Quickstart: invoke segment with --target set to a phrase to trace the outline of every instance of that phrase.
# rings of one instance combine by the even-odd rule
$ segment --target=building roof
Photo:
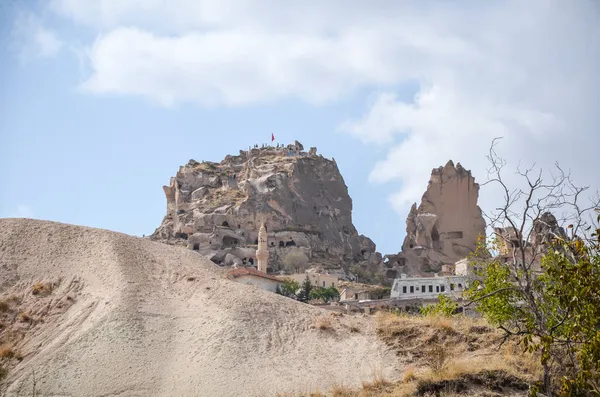
[[[339,288],[344,289],[349,289],[355,292],[361,293],[362,292],[373,292],[382,290],[387,288],[386,286],[380,285],[365,284],[361,283],[343,281],[339,283]]]
[[[227,277],[229,279],[233,279],[238,277],[247,276],[254,276],[263,278],[268,279],[273,281],[282,282],[282,280],[276,277],[260,271],[254,268],[248,267],[237,268],[232,270],[228,272]]]

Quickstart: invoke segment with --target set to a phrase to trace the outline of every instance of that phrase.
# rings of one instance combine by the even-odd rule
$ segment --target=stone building
[[[274,276],[269,275],[253,268],[238,268],[228,271],[227,278],[233,281],[248,285],[254,285],[264,290],[272,292],[276,292],[278,287],[282,286],[283,281]]]
[[[389,290],[381,286],[350,282],[340,282],[338,286],[338,290],[340,294],[340,302],[351,301],[376,300],[385,298]]]
[[[307,277],[308,277],[312,285],[316,287],[320,287],[324,288],[329,287],[333,287],[337,288],[339,284],[339,277],[335,275],[320,273],[313,273],[307,272],[305,273],[301,273],[283,276],[282,277],[289,278],[298,282],[303,283]]]
[[[395,279],[390,294],[392,299],[412,299],[416,298],[427,299],[435,299],[441,294],[452,296],[456,298],[460,297],[468,281],[466,277],[457,275],[441,276],[436,275],[427,277],[410,277],[403,273],[400,278]]]

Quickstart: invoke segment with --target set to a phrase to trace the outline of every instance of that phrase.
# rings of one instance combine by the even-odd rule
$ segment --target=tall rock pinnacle
[[[479,187],[469,171],[464,169],[459,163],[455,166],[451,160],[446,165],[433,170],[427,189],[422,197],[420,205],[413,204],[406,222],[406,234],[401,253],[394,255],[386,255],[384,262],[389,278],[400,272],[414,274],[441,271],[443,265],[452,265],[476,249],[478,236],[485,236],[485,223],[481,210],[477,204]]]

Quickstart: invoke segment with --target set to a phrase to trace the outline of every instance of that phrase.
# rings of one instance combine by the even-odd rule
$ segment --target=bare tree
[[[570,173],[566,173],[557,162],[545,180],[542,167],[535,171],[535,164],[525,170],[519,163],[517,173],[525,183],[525,188],[509,188],[503,176],[506,160],[500,157],[495,150],[500,138],[495,138],[486,157],[490,164],[487,171],[488,179],[482,186],[494,184],[500,187],[502,198],[501,206],[483,214],[491,228],[509,228],[508,234],[494,233],[512,254],[511,263],[519,269],[528,274],[539,260],[543,250],[533,250],[535,243],[534,237],[539,231],[538,226],[545,227],[545,231],[556,237],[564,237],[564,234],[557,234],[557,229],[549,224],[547,214],[551,213],[563,232],[565,227],[571,230],[572,235],[590,240],[589,232],[592,227],[594,210],[600,206],[600,199],[597,193],[587,206],[581,204],[582,193],[588,190],[589,186],[580,187],[574,183]],[[531,280],[525,278],[522,282],[525,288]],[[554,214],[560,212],[559,218]]]
[[[286,270],[290,272],[300,273],[305,270],[308,263],[308,258],[303,252],[298,250],[299,251],[294,251],[290,252],[284,257],[283,262]]]
[[[505,302],[510,302],[503,313],[496,312],[496,319],[503,318],[498,324],[505,333],[505,340],[512,336],[520,337],[526,345],[532,338],[556,338],[556,331],[570,314],[563,310],[548,310],[546,294],[538,279],[542,272],[541,257],[546,253],[552,239],[582,238],[590,240],[591,236],[593,210],[600,207],[600,201],[597,196],[587,205],[582,204],[582,197],[589,187],[580,187],[575,184],[569,172],[565,172],[557,162],[546,176],[541,168],[536,170],[535,164],[525,169],[519,164],[516,169],[525,187],[510,189],[504,176],[506,161],[497,154],[496,147],[500,138],[495,138],[492,143],[487,156],[489,162],[488,179],[482,186],[493,185],[499,187],[502,200],[501,205],[484,214],[488,224],[494,231],[493,238],[496,255],[492,261],[503,266],[495,268],[507,270],[506,281],[484,289],[481,284],[475,283],[479,291],[471,290],[470,301],[465,306],[475,303],[482,304],[485,300],[506,298]],[[545,393],[552,394],[552,378],[553,352],[548,350],[549,343],[541,348]],[[565,349],[570,355],[569,359],[575,364],[573,349]],[[488,306],[490,311],[497,310]],[[564,340],[559,342],[569,344]]]

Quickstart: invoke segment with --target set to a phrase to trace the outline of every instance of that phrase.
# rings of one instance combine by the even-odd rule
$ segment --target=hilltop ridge
[[[59,396],[96,396],[101,395],[140,396],[238,396],[241,391],[249,395],[267,395],[309,387],[325,389],[342,381],[356,385],[373,377],[372,367],[382,368],[386,376],[395,376],[398,366],[394,354],[375,334],[375,330],[367,318],[330,316],[327,311],[254,287],[228,280],[223,269],[192,251],[110,231],[46,221],[23,219],[0,219],[0,346],[3,352],[0,356],[0,394],[8,396],[30,395],[34,376],[38,395]],[[331,332],[324,332],[314,326],[323,316],[329,320]],[[361,328],[361,333],[349,331],[353,327]]]

